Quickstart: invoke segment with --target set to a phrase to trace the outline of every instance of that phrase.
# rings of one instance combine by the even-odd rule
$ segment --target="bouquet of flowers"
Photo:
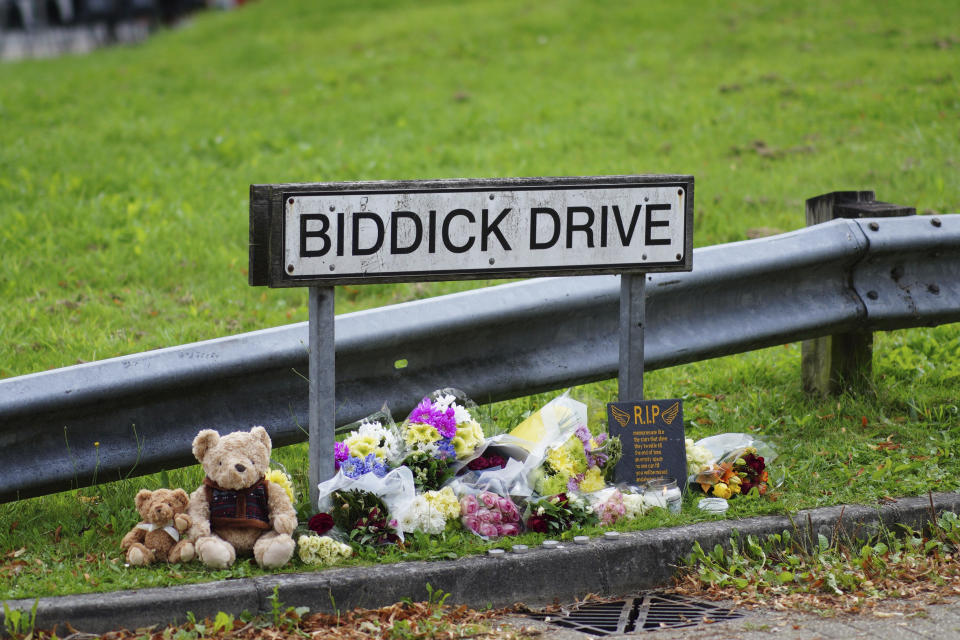
[[[355,489],[351,490],[334,491],[331,496],[333,507],[330,515],[335,525],[351,539],[362,545],[392,544],[402,540],[397,532],[398,522],[390,517],[389,512],[382,499],[369,491]]]
[[[599,519],[601,525],[608,526],[622,520],[631,520],[646,514],[653,506],[661,506],[659,502],[655,503],[649,499],[645,499],[642,494],[626,490],[621,491],[618,487],[609,487],[601,491],[587,496],[593,506],[593,511]]]
[[[470,412],[476,406],[459,391],[451,389],[443,389],[423,398],[404,423],[401,429],[405,453],[402,464],[410,468],[413,473],[418,490],[437,490],[453,475],[452,463],[471,455],[484,440],[483,429]]]
[[[299,558],[306,564],[326,566],[331,565],[351,556],[353,552],[351,547],[328,536],[308,535],[301,535],[297,542]]]
[[[421,532],[429,534],[439,534],[445,530],[448,522],[457,519],[461,512],[460,504],[451,487],[445,487],[440,490],[433,490],[417,495],[407,510],[399,519],[399,526],[405,532]]]
[[[411,471],[405,467],[394,469],[382,477],[373,472],[351,477],[344,472],[348,470],[345,464],[336,475],[318,486],[318,514],[309,520],[308,527],[320,536],[336,526],[343,535],[361,544],[376,544],[403,540],[402,531],[398,530],[395,518],[403,515],[415,497],[415,490]]]
[[[767,460],[775,459],[776,453],[769,445],[746,434],[729,433],[703,439],[693,445],[711,452],[711,458],[708,463],[699,465],[699,469],[692,478],[706,494],[727,499],[739,494],[746,494],[756,488],[758,495],[765,495],[768,489],[769,475],[766,468]],[[688,450],[688,468],[690,465],[689,448]]]
[[[381,478],[390,466],[396,466],[402,457],[403,449],[403,442],[388,409],[385,407],[378,412],[349,425],[350,432],[343,442],[335,442],[335,469],[339,470],[343,465],[349,465],[351,478],[370,472],[380,472]]]
[[[557,446],[548,449],[542,464],[534,469],[530,476],[531,487],[541,495],[555,495],[565,491],[578,491],[588,493],[602,490],[606,485],[606,477],[612,470],[622,453],[622,447],[618,438],[610,438],[605,432],[596,436],[592,435],[585,425],[581,424],[575,430],[573,435]]]
[[[491,539],[509,535],[518,535],[520,531],[520,511],[510,498],[501,496],[488,491],[484,491],[478,494],[469,494],[460,498],[460,509],[461,521],[464,527],[484,538]]]
[[[562,493],[545,498],[542,498],[530,505],[530,515],[527,519],[526,524],[527,530],[543,533],[561,533],[574,527],[580,527],[597,523],[598,519],[593,509],[584,499],[573,494]]]

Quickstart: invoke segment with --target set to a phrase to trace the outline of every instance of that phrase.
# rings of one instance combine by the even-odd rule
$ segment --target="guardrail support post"
[[[619,328],[620,334],[619,349],[618,396],[619,402],[638,401],[643,399],[644,353],[645,293],[646,273],[624,273],[620,275],[621,281]]]
[[[309,402],[308,406],[309,426],[308,448],[310,497],[312,512],[317,509],[319,483],[325,481],[334,475],[335,393],[335,330],[334,287],[310,287],[308,304],[309,316],[308,336],[309,340]]]
[[[872,388],[872,358],[873,336],[867,329],[802,341],[802,383],[805,391],[822,395],[835,395],[845,390],[860,393]],[[806,201],[806,225],[811,226],[839,218],[865,218],[915,215],[915,208],[876,201],[874,191],[837,191],[811,198]]]

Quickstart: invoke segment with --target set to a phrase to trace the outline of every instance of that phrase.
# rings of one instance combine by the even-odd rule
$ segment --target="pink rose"
[[[479,527],[478,532],[480,535],[488,537],[498,537],[498,530],[496,526],[492,524],[486,523],[482,523]]]
[[[501,513],[512,506],[512,502],[509,498],[503,497],[498,497],[498,508],[500,509]]]
[[[500,528],[501,535],[508,536],[512,536],[520,534],[519,527],[517,524],[507,523],[508,524],[503,524]]]
[[[479,522],[484,523],[493,523],[493,512],[487,509],[480,508],[476,515]]]
[[[520,518],[519,512],[517,508],[511,501],[507,501],[506,508],[502,510],[504,517],[504,521],[518,522]]]
[[[480,523],[476,517],[471,515],[467,515],[462,518],[462,522],[465,527],[474,532],[477,532],[480,525]]]
[[[464,515],[470,515],[475,514],[479,506],[475,496],[471,495],[468,495],[461,499],[461,513]]]
[[[490,518],[489,522],[496,524],[500,524],[503,520],[502,514],[498,511],[490,511]]]
[[[492,493],[488,492],[483,492],[480,496],[483,503],[488,509],[495,508],[498,502],[498,496]]]

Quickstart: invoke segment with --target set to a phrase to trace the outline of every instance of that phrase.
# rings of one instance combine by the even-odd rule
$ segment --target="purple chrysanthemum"
[[[424,398],[411,413],[408,421],[413,422],[427,424],[434,427],[443,438],[450,439],[456,434],[456,425],[455,412],[452,407],[448,407],[444,410],[438,409],[430,402],[429,398]]]
[[[350,456],[349,448],[347,444],[342,442],[335,442],[334,446],[335,470],[339,470],[341,463],[347,460]]]

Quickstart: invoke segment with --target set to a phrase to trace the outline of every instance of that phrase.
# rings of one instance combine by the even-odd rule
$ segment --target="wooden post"
[[[873,333],[864,329],[847,333],[802,341],[802,383],[805,391],[822,395],[836,395],[845,390],[859,394],[872,388],[872,355]],[[915,208],[876,201],[874,191],[840,191],[817,196],[806,201],[806,225],[811,226],[839,218],[865,218],[915,215]]]

